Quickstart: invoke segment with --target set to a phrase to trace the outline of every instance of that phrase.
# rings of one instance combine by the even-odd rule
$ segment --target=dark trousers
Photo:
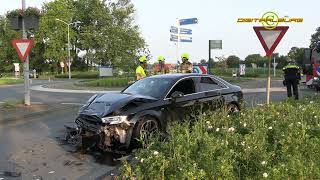
[[[293,89],[293,93],[295,97],[296,101],[297,100],[299,99],[298,90],[298,80],[296,79],[286,79],[286,81],[287,93],[288,97],[292,97],[292,92],[291,88]]]

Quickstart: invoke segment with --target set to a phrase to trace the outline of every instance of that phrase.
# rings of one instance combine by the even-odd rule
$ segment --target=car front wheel
[[[137,144],[137,143],[141,146],[148,144],[149,144],[150,141],[152,137],[154,137],[159,131],[159,125],[156,119],[155,119],[151,117],[144,117],[143,119],[139,121],[133,132],[133,140],[136,142],[133,144]]]
[[[235,104],[234,103],[230,103],[229,105],[228,103],[227,110],[228,114],[232,114],[240,111],[239,107]]]

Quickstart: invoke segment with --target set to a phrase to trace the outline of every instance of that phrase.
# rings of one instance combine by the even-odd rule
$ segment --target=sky
[[[202,59],[208,59],[208,40],[222,40],[223,44],[222,50],[211,50],[211,57],[235,55],[243,59],[249,54],[257,54],[266,55],[252,27],[262,25],[258,23],[253,23],[241,24],[237,23],[237,18],[259,18],[266,12],[271,11],[275,12],[281,17],[288,16],[292,18],[304,18],[304,23],[279,24],[289,26],[289,29],[275,51],[276,52],[284,55],[288,53],[291,47],[308,47],[310,42],[311,35],[315,32],[316,28],[320,26],[319,19],[316,15],[319,10],[320,4],[320,0],[307,0],[303,1],[283,0],[205,0],[132,0],[136,10],[136,24],[139,25],[142,35],[146,41],[153,57],[151,62],[155,62],[158,55],[162,55],[166,57],[166,62],[171,63],[176,63],[177,55],[186,52],[190,54],[191,62],[198,62]],[[198,24],[185,26],[182,28],[189,28],[193,30],[193,43],[181,43],[178,52],[175,43],[170,41],[170,27],[176,25],[177,18],[181,19],[188,18],[198,18]],[[0,15],[10,10],[21,6],[21,0],[0,0]],[[26,0],[27,6],[40,7],[42,3],[50,0]]]

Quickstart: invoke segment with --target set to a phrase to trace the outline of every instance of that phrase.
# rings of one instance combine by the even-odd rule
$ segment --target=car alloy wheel
[[[240,110],[236,104],[231,103],[231,105],[230,103],[227,107],[227,111],[229,115],[230,114],[235,113],[240,111]]]
[[[148,119],[144,121],[141,126],[140,133],[140,137],[144,144],[148,144],[149,143],[151,138],[157,133],[158,133],[159,129],[157,121],[153,119]]]

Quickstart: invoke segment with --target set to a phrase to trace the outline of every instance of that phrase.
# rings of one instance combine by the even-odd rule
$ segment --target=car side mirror
[[[172,93],[171,96],[172,101],[177,101],[175,100],[184,96],[184,94],[183,93],[179,91],[176,91]]]

